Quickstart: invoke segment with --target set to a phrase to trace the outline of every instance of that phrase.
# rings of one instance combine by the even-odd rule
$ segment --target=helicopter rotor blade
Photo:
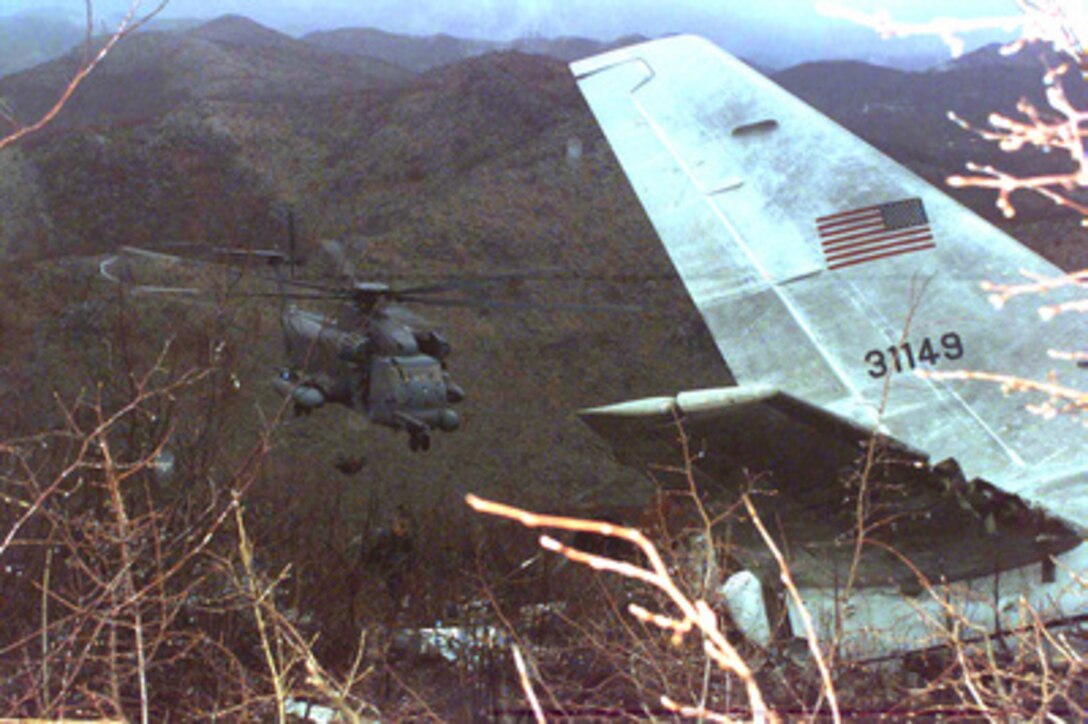
[[[339,294],[306,294],[298,292],[287,292],[283,293],[275,292],[241,292],[229,295],[233,298],[252,298],[301,300],[324,301],[332,300],[343,301],[350,300],[350,296]]]
[[[186,252],[187,256],[181,256],[167,252],[126,245],[119,248],[120,254],[137,257],[141,257],[170,264],[219,267],[223,265],[240,264],[254,260],[262,262],[274,267],[281,265],[295,266],[301,264],[300,260],[277,249],[257,249],[240,247],[218,246],[195,242],[175,242],[163,244],[163,248],[183,248]]]
[[[170,297],[174,302],[215,309],[221,309],[219,301],[211,294],[207,290],[189,287],[176,287],[145,285],[128,285],[119,280],[115,283],[129,295],[133,297]]]
[[[147,249],[139,247],[124,245],[119,248],[120,254],[146,258],[156,261],[165,262],[172,264],[184,264],[191,263],[200,265],[209,263],[205,261]]]
[[[146,294],[147,295],[171,295],[191,297],[211,296],[207,290],[191,287],[177,287],[146,285],[137,285],[129,288],[129,293],[136,295]]]
[[[596,313],[642,314],[646,311],[641,305],[562,303],[506,302],[482,299],[450,298],[446,299],[402,296],[398,301],[427,306],[526,311],[570,311]]]
[[[378,283],[369,284],[356,281],[353,286],[334,285],[325,283],[292,279],[283,280],[266,277],[259,277],[271,281],[280,282],[292,286],[331,293],[337,293],[347,297],[383,296],[392,301],[416,301],[416,295],[437,295],[483,287],[497,282],[555,278],[565,275],[560,269],[538,269],[501,272],[492,274],[443,279],[433,282],[405,287],[394,287]]]
[[[445,279],[398,288],[382,283],[359,282],[352,274],[343,274],[351,279],[350,285],[339,285],[289,278],[281,267],[286,263],[293,272],[293,255],[278,251],[237,249],[226,247],[205,247],[203,253],[216,255],[231,261],[257,259],[269,262],[276,271],[275,275],[252,273],[249,278],[275,284],[279,292],[244,292],[234,289],[242,278],[231,279],[225,294],[229,297],[278,299],[281,303],[281,317],[286,300],[354,302],[367,308],[381,301],[425,306],[520,311],[557,311],[562,312],[644,314],[646,309],[639,305],[587,303],[545,303],[496,300],[489,294],[474,298],[473,290],[497,283],[567,277],[570,273],[558,268],[515,270]],[[142,285],[131,287],[134,293],[193,297],[222,298],[225,293],[194,287]],[[221,267],[223,263],[178,256],[158,251],[126,246],[121,248],[121,253],[171,264],[177,263]],[[348,256],[343,241],[325,240],[321,245],[339,264],[340,272],[348,272]],[[115,266],[121,255],[115,255],[100,263],[100,274],[113,283],[124,283]],[[446,296],[457,292],[461,295]]]
[[[351,289],[340,286],[307,281],[295,279],[283,279],[259,275],[256,278],[273,283],[325,292],[331,294],[339,294],[346,297],[351,296]]]
[[[563,275],[563,270],[556,268],[542,268],[544,269],[516,270],[480,275],[473,275],[442,280],[422,285],[393,290],[400,295],[425,294],[438,294],[491,284],[495,282],[555,278]]]

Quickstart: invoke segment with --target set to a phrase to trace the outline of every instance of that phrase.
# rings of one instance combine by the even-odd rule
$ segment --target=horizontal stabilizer
[[[856,567],[856,587],[897,585],[912,590],[918,583],[917,575],[902,561],[905,557],[930,581],[971,578],[1036,563],[1079,544],[1081,538],[1065,524],[981,480],[966,481],[952,460],[931,466],[924,454],[901,442],[769,385],[749,385],[679,393],[676,397],[654,397],[580,411],[582,420],[611,446],[624,464],[659,470],[685,470],[680,432],[684,432],[689,460],[700,490],[711,491],[727,506],[749,490],[761,516],[791,556],[791,568],[799,585],[822,587],[845,584],[854,561],[858,511],[862,512],[868,542]],[[753,530],[735,530],[731,537],[740,546],[736,556],[756,571],[773,565]]]
[[[741,437],[752,437],[754,420],[759,419],[765,425],[777,420],[777,424],[787,423],[791,428],[788,434],[789,439],[816,432],[833,438],[850,451],[850,461],[877,431],[831,412],[769,385],[754,384],[685,392],[673,397],[657,397],[631,401],[580,411],[579,415],[598,435],[611,442],[620,443],[640,437],[640,433],[664,427],[675,432],[677,420],[683,418],[688,425],[726,424],[737,428],[731,438],[741,447]],[[920,451],[913,451],[904,443],[881,437],[886,444],[921,459],[925,456]]]

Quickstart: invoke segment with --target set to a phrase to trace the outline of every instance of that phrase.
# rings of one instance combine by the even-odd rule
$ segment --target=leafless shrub
[[[656,627],[669,634],[673,646],[681,646],[686,634],[697,631],[701,634],[705,655],[722,670],[734,675],[745,689],[753,717],[759,720],[773,719],[752,670],[720,629],[717,615],[703,599],[692,600],[680,589],[656,547],[643,533],[633,528],[569,517],[540,515],[469,495],[466,500],[473,510],[514,520],[530,528],[542,527],[575,532],[583,532],[626,541],[635,546],[648,562],[646,566],[586,552],[563,544],[549,536],[541,536],[540,543],[542,547],[597,570],[612,572],[655,588],[662,592],[679,612],[678,616],[652,611],[636,603],[629,603],[626,611],[638,621]],[[666,709],[685,716],[727,718],[724,714],[715,714],[703,704],[680,704],[663,695],[659,701]]]
[[[277,587],[289,571],[272,574],[258,561],[243,519],[242,502],[260,476],[260,463],[270,448],[265,434],[232,470],[193,460],[166,475],[163,452],[187,416],[175,409],[181,399],[201,410],[217,380],[214,368],[168,373],[169,347],[144,375],[130,375],[131,399],[121,403],[102,385],[62,407],[66,426],[58,432],[9,441],[0,445],[0,570],[4,593],[0,606],[6,621],[0,644],[0,715],[158,720],[170,717],[287,717],[287,706],[294,698],[320,702],[350,720],[374,713],[363,693],[374,662],[362,660],[362,645],[348,664],[332,673],[313,652],[314,632],[304,633],[299,613],[288,609]]]
[[[794,586],[789,566],[746,493],[722,516],[745,515],[773,556],[804,637],[804,652],[767,651],[747,640],[732,625],[719,589],[730,572],[729,547],[720,539],[722,518],[708,514],[694,485],[691,458],[681,424],[679,436],[687,462],[674,468],[655,468],[653,473],[672,472],[687,480],[690,490],[673,492],[693,506],[697,523],[684,534],[652,522],[653,516],[629,514],[627,520],[640,520],[641,530],[621,523],[567,516],[543,515],[468,495],[467,502],[475,511],[509,519],[531,528],[546,528],[576,534],[566,544],[545,534],[539,541],[542,548],[589,568],[591,586],[557,582],[543,620],[509,615],[503,621],[518,648],[518,681],[532,716],[567,716],[590,712],[635,716],[667,712],[689,717],[723,721],[736,716],[767,720],[798,715],[815,716],[823,707],[836,721],[842,715],[961,715],[1001,720],[1083,718],[1087,680],[1084,667],[1085,635],[1081,629],[1057,631],[1023,600],[1017,611],[994,611],[994,625],[986,625],[959,607],[965,599],[959,585],[932,583],[901,554],[868,534],[870,523],[859,524],[857,557],[865,547],[880,546],[899,558],[918,578],[921,600],[936,602],[936,610],[918,605],[918,617],[939,635],[929,649],[860,662],[839,653],[836,640],[820,641],[801,592]],[[600,541],[622,541],[629,550],[599,545]],[[558,591],[576,590],[568,607]],[[861,475],[868,478],[873,466],[871,459]],[[650,508],[662,516],[660,501]],[[737,699],[743,689],[747,704]],[[677,703],[681,691],[686,703]]]
[[[0,104],[0,121],[8,128],[0,138],[0,150],[19,141],[25,137],[41,130],[55,119],[79,87],[104,60],[122,39],[148,22],[164,9],[170,0],[161,0],[148,12],[139,14],[144,0],[133,0],[119,24],[97,48],[94,33],[94,18],[93,1],[86,0],[86,34],[83,50],[83,56],[77,68],[53,104],[36,119],[28,121],[19,120],[17,110],[5,104]]]

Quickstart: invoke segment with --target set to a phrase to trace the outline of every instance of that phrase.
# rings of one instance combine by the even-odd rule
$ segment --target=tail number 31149
[[[964,346],[960,335],[955,332],[949,332],[942,335],[937,343],[930,337],[924,338],[919,346],[914,346],[909,341],[882,349],[872,349],[866,353],[864,359],[869,365],[868,373],[870,377],[879,379],[891,373],[898,373],[915,369],[921,366],[935,366],[942,360],[958,360],[964,355]]]

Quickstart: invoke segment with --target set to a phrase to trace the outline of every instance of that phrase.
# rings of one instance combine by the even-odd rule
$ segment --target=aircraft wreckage
[[[1058,278],[1063,272],[739,61],[699,37],[678,36],[617,50],[571,64],[578,83],[738,385],[625,402],[583,411],[582,418],[630,465],[676,463],[678,417],[689,437],[696,480],[705,493],[735,499],[752,485],[756,508],[785,551],[794,578],[825,637],[840,630],[845,650],[863,657],[947,642],[945,600],[982,630],[1014,627],[1026,602],[1048,621],[1088,615],[1088,548],[1082,543],[1088,520],[1088,427],[1072,416],[1045,421],[1026,412],[1024,396],[1008,395],[997,385],[925,373],[986,370],[1045,381],[1054,369],[1047,348],[1079,349],[1085,341],[1083,320],[1067,314],[1043,325],[1031,304],[1014,304],[995,312],[978,282],[1027,274],[1040,278]],[[769,636],[768,611],[783,610],[777,565],[750,526],[735,525],[736,559],[762,582],[762,595],[730,602],[757,639]],[[1047,301],[1071,299],[1077,289],[1051,290]],[[847,606],[839,594],[849,584],[853,590]],[[866,533],[858,546],[859,514]]]

